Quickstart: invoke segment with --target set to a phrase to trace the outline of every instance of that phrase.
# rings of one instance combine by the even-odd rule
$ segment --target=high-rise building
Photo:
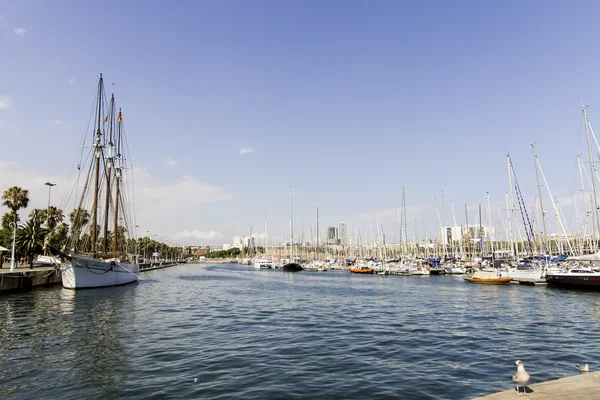
[[[233,237],[232,243],[233,242],[231,247],[235,247],[240,249],[240,250],[244,248],[244,247],[248,247],[255,246],[255,238],[253,237]]]
[[[337,244],[338,236],[337,227],[328,227],[327,230],[327,237],[326,235],[327,242],[325,242],[329,245],[333,245]]]
[[[347,232],[347,226],[345,222],[340,222],[338,226],[338,238],[341,245],[346,245],[348,244],[347,239],[348,241]]]

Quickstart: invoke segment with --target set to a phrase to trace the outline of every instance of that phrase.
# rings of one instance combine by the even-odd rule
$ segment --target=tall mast
[[[109,140],[106,155],[106,170],[107,175],[106,184],[105,205],[104,212],[104,226],[103,249],[105,253],[108,251],[108,232],[109,210],[111,195],[111,177],[112,173],[113,151],[113,132],[114,100],[114,92],[111,97],[109,116],[110,119],[109,124]],[[115,231],[112,235],[116,235]]]
[[[582,166],[581,155],[578,155],[578,165],[579,171],[582,190],[582,194],[584,210],[585,214],[585,223],[583,233],[583,237],[587,236],[587,232],[589,225],[589,214],[587,206],[583,177],[582,170]]]
[[[507,163],[509,179],[510,197],[510,216],[513,229],[513,233],[518,240],[518,235],[515,214],[514,194],[513,189],[513,178],[511,170],[511,160],[510,155],[507,155]],[[513,242],[513,256],[518,259],[518,243]]]
[[[589,129],[589,123],[585,106],[583,110],[586,133],[589,153],[591,174],[591,178],[593,190],[594,203],[593,207],[594,213],[594,217],[593,217],[596,221],[596,225],[597,229],[596,233],[600,233],[600,219],[598,215],[598,204],[596,186],[595,178],[596,176],[591,145]],[[598,245],[595,239],[595,247]],[[596,239],[594,234],[594,238]]]
[[[290,231],[291,247],[290,254],[291,262],[294,262],[294,258],[293,253],[294,246],[293,223],[293,215],[292,211],[293,207],[292,200],[292,188],[291,185],[289,189],[290,199]]]
[[[319,253],[319,209],[317,205],[316,212],[317,221],[316,224],[316,251],[317,259],[320,260]]]
[[[545,241],[547,237],[547,233],[545,213],[543,205],[543,198],[540,185],[539,175],[538,162],[538,158],[536,153],[535,144],[531,144],[532,148],[534,157],[534,162],[535,166],[536,176],[539,199],[540,204],[544,238],[542,240],[542,246],[545,247]],[[545,251],[547,249],[542,249]]]
[[[264,254],[263,258],[267,258],[268,239],[267,222],[267,213],[265,210],[264,230],[265,228],[265,241]]]
[[[487,202],[487,211],[490,229],[490,248],[492,260],[494,259],[494,236],[492,233],[493,226],[491,210],[490,197],[489,192],[486,192]]]
[[[117,253],[117,239],[118,227],[120,195],[120,189],[121,167],[120,161],[121,159],[121,140],[122,118],[122,114],[120,108],[117,120],[117,137],[116,142],[117,146],[116,161],[114,164],[115,168],[115,178],[116,182],[115,195],[115,212],[114,219],[113,242],[113,252]]]
[[[403,220],[404,224],[403,227],[404,231],[403,240],[403,249],[404,255],[406,258],[407,250],[406,246],[407,236],[407,228],[406,207],[406,200],[405,189],[403,185],[402,189],[403,193]]]
[[[479,224],[480,244],[480,249],[482,259],[484,255],[484,249],[483,240],[484,238],[482,226],[481,209],[481,204],[479,204]]]
[[[467,254],[467,259],[470,246],[470,237],[468,219],[468,215],[467,206],[465,203],[465,216],[466,230],[466,234],[467,240],[465,253]]]
[[[101,116],[102,102],[102,96],[103,82],[102,73],[100,73],[98,88],[98,104],[97,127],[94,145],[95,151],[95,169],[94,192],[92,216],[91,249],[92,253],[96,253],[97,229],[97,219],[98,199],[99,185],[100,163],[100,158],[102,154],[101,135],[101,126],[102,120]]]

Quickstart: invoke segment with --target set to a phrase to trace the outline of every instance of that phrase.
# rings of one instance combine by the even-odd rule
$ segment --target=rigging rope
[[[510,155],[508,155],[509,162],[514,180],[514,184],[518,202],[525,230],[527,236],[529,252],[533,254],[532,242],[534,239],[534,234],[533,227],[527,212],[522,194],[520,190],[518,182],[512,161]]]

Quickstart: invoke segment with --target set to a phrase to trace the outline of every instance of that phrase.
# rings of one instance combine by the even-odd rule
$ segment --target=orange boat
[[[363,265],[361,265],[354,267],[350,267],[349,270],[350,272],[355,273],[368,274],[372,274],[374,273],[373,269]]]
[[[487,284],[494,284],[498,285],[503,284],[508,284],[513,278],[499,276],[493,271],[477,271],[472,274],[474,275],[464,277],[464,281],[465,280],[472,283]]]

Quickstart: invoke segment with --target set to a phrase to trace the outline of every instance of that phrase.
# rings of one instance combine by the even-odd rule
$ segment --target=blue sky
[[[396,205],[401,203],[401,187],[406,187],[410,221],[427,209],[429,236],[435,228],[434,197],[439,204],[444,190],[446,223],[450,224],[450,200],[461,210],[468,204],[472,215],[489,190],[493,206],[504,203],[504,193],[509,189],[505,156],[510,150],[522,190],[532,205],[536,190],[530,143],[537,143],[537,151],[554,196],[567,201],[579,187],[575,156],[587,152],[581,121],[581,101],[588,105],[591,122],[600,121],[598,51],[600,3],[545,1],[512,2],[292,1],[193,1],[63,2],[0,1],[0,137],[2,141],[0,185],[23,184],[35,195],[33,205],[46,202],[45,178],[66,182],[93,106],[98,74],[103,72],[109,92],[113,82],[118,104],[123,108],[134,166],[140,170],[138,225],[174,242],[228,243],[231,236],[261,230],[266,210],[272,236],[282,236],[287,223],[288,185],[293,185],[297,226],[315,224],[315,207],[320,206],[321,226],[356,220],[369,225],[378,209],[386,216],[385,229],[394,230]],[[253,149],[242,156],[240,149]],[[465,218],[457,211],[459,223]]]

